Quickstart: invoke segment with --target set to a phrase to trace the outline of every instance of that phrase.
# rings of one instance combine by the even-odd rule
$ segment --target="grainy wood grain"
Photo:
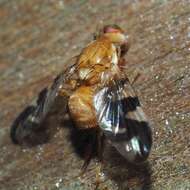
[[[10,126],[18,115],[40,91],[44,87],[50,84],[51,82],[73,56],[77,55],[85,44],[91,41],[93,34],[97,27],[103,24],[116,23],[122,26],[128,33],[131,47],[126,58],[128,62],[127,72],[131,75],[136,70],[141,70],[141,77],[135,84],[135,88],[153,125],[154,144],[148,163],[142,166],[131,166],[111,148],[107,147],[105,153],[105,163],[102,169],[101,183],[98,189],[154,189],[183,190],[190,189],[190,143],[189,139],[190,129],[190,10],[189,0],[157,1],[113,1],[109,0],[105,1],[50,1],[35,0],[31,1],[22,0],[12,1],[0,0],[0,122],[0,189],[38,189],[42,190],[53,189],[95,189],[96,176],[99,165],[94,158],[85,174],[80,176],[80,168],[84,161],[76,152],[76,142],[72,140],[73,132],[68,125],[55,121],[53,117],[49,118],[48,126],[52,128],[53,132],[47,143],[33,147],[22,147],[13,145],[9,137]]]

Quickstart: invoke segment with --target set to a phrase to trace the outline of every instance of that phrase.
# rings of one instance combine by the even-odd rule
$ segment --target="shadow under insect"
[[[68,113],[67,103],[67,99],[59,98],[59,96],[56,100],[54,105],[46,117],[47,117],[40,125],[28,122],[26,126],[24,122],[34,111],[36,106],[31,105],[24,109],[20,114],[15,120],[11,128],[11,135],[12,141],[16,144],[22,144],[29,146],[29,147],[45,143],[57,132],[57,127],[63,128],[67,128],[69,132],[68,139],[71,142],[76,153],[86,161],[84,168],[85,169],[90,161],[91,158],[98,156],[99,151],[98,148],[98,129],[92,129],[80,130],[76,128]],[[147,162],[137,165],[130,163],[116,151],[116,149],[111,146],[110,147],[110,143],[106,142],[105,151],[104,150],[103,160],[105,164],[104,171],[109,178],[115,181],[118,185],[120,189],[136,188],[150,190],[151,188],[151,170],[149,165]],[[134,136],[138,136],[139,132],[143,135],[146,128],[147,122],[140,122],[136,120],[126,119],[125,121],[128,126],[133,126],[128,128],[128,133],[132,135],[127,137],[124,135],[116,136],[120,138],[110,140],[113,142],[124,139],[129,140]],[[132,106],[130,110],[125,110],[126,113],[136,108]],[[43,93],[46,91],[42,91],[41,97],[39,97],[43,99]],[[139,105],[138,103],[135,99],[135,104]],[[139,126],[140,128],[143,131],[139,131]],[[150,141],[152,139],[147,139]]]
[[[68,120],[64,121],[63,127],[69,127],[70,133],[69,138],[69,142],[70,140],[74,149],[74,150],[77,154],[79,156],[83,159],[84,159],[84,165],[82,166],[82,170],[86,171],[85,170],[90,162],[91,159],[95,157],[98,157],[100,160],[98,145],[99,143],[98,132],[99,134],[98,130],[93,128],[89,129],[82,130],[78,129],[70,118]],[[103,145],[103,142],[102,143]]]
[[[35,146],[37,145],[46,143],[49,139],[55,132],[55,127],[58,123],[57,124],[58,119],[55,119],[55,124],[51,127],[50,128],[51,123],[49,123],[50,119],[52,116],[57,114],[57,109],[56,107],[57,105],[55,100],[55,104],[43,120],[42,122],[38,121],[36,117],[35,116],[36,112],[42,107],[47,93],[47,89],[45,88],[40,92],[38,97],[37,100],[35,100],[20,113],[14,121],[11,127],[10,134],[11,140],[12,138],[13,143],[22,145],[31,146]]]
[[[103,171],[108,178],[112,179],[116,183],[120,190],[138,189],[141,190],[151,190],[152,188],[151,184],[152,184],[151,176],[152,170],[147,160],[146,162],[139,164],[134,164],[129,162],[116,151],[116,149],[111,146],[108,145],[104,154],[104,160],[106,160],[105,165],[103,168]]]
[[[48,141],[48,136],[47,131],[45,126],[45,122],[39,126],[37,124],[36,127],[33,123],[26,125],[24,125],[24,122],[27,117],[33,112],[34,108],[35,107],[29,106],[23,110],[15,120],[12,125],[11,128],[10,135],[13,142],[15,144],[25,145],[30,147],[31,146],[35,146],[41,144],[43,144]]]
[[[97,155],[97,129],[93,129],[79,130],[75,125],[71,119],[68,113],[67,102],[67,98],[57,97],[50,111],[46,116],[43,122],[39,124],[32,121],[31,123],[29,119],[36,109],[35,105],[31,105],[26,107],[17,117],[12,124],[10,132],[10,136],[14,144],[18,144],[24,146],[30,147],[35,146],[46,143],[52,138],[53,138],[54,134],[58,132],[56,129],[67,128],[69,132],[68,137],[66,137],[68,141],[72,143],[74,150],[78,155],[84,159],[90,159]],[[37,102],[42,102],[45,90],[45,88],[39,95]]]
[[[44,121],[40,126],[31,125],[23,125],[26,118],[34,111],[34,107],[30,106],[24,109],[15,120],[11,128],[11,135],[12,141],[16,144],[23,144],[29,147],[34,146],[48,142],[53,136],[57,131],[58,125],[63,131],[65,127],[69,130],[68,139],[72,144],[75,151],[80,157],[87,161],[85,167],[87,166],[91,158],[98,156],[98,142],[97,129],[91,129],[81,130],[76,127],[70,117],[68,117],[67,108],[62,104],[65,104],[65,100],[61,99],[57,99],[55,103],[47,117]],[[148,162],[137,165],[130,163],[115,150],[106,139],[105,143],[105,149],[103,157],[103,172],[111,179],[115,181],[118,185],[120,189],[126,189],[132,187],[149,190],[151,189],[151,170]],[[132,122],[134,127],[140,123],[133,123],[138,121],[133,121],[129,120],[128,122]],[[67,115],[66,118],[62,116]],[[130,133],[137,134],[132,132]]]

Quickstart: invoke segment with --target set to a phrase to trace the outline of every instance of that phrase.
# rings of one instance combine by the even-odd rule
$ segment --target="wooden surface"
[[[117,0],[98,1],[51,0],[47,1],[37,0],[30,1],[24,0],[0,0],[0,125],[0,189],[18,189],[22,190],[31,189],[48,190],[58,189],[75,190],[94,189],[96,184],[99,164],[94,158],[84,176],[80,176],[80,168],[84,162],[77,152],[76,140],[69,124],[63,124],[54,119],[54,117],[49,118],[49,124],[54,130],[47,143],[32,147],[22,147],[12,144],[9,135],[10,127],[14,120],[19,114],[41,90],[51,82],[71,58],[79,53],[84,46],[92,40],[93,34],[99,26],[111,23],[116,23],[125,29],[128,33],[131,47],[127,56],[128,63],[127,72],[131,75],[137,70],[141,71],[140,79],[134,84],[146,112],[152,123],[153,129],[154,143],[148,163],[141,166],[131,166],[111,148],[107,147],[105,153],[105,163],[102,168],[101,183],[98,188],[102,190],[123,189],[170,190],[190,190],[190,63],[190,4],[188,0],[127,1]]]

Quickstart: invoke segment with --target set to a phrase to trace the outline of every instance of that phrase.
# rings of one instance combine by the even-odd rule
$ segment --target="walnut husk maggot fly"
[[[124,31],[118,25],[107,25],[96,35],[94,40],[86,46],[77,57],[74,63],[69,63],[60,75],[58,75],[51,86],[43,91],[39,97],[28,107],[31,107],[24,116],[17,120],[13,125],[11,129],[11,137],[14,143],[18,143],[29,136],[31,132],[39,129],[53,106],[57,97],[67,97],[66,107],[68,108],[65,112],[67,112],[80,130],[92,129],[96,129],[98,135],[103,133],[111,142],[118,152],[130,162],[139,163],[146,160],[150,152],[152,141],[151,129],[148,121],[143,111],[138,98],[135,93],[125,73],[124,66],[126,62],[124,57],[128,50],[129,46],[128,39]],[[99,145],[101,149],[101,142]]]

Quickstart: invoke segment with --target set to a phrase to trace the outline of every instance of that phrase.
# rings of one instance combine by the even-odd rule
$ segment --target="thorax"
[[[118,63],[118,55],[116,46],[112,43],[107,39],[107,38],[103,37],[96,40],[91,43],[84,49],[83,50],[79,58],[78,63],[78,73],[79,79],[90,85],[96,83],[101,82],[101,77],[104,72],[108,72],[114,70]]]

